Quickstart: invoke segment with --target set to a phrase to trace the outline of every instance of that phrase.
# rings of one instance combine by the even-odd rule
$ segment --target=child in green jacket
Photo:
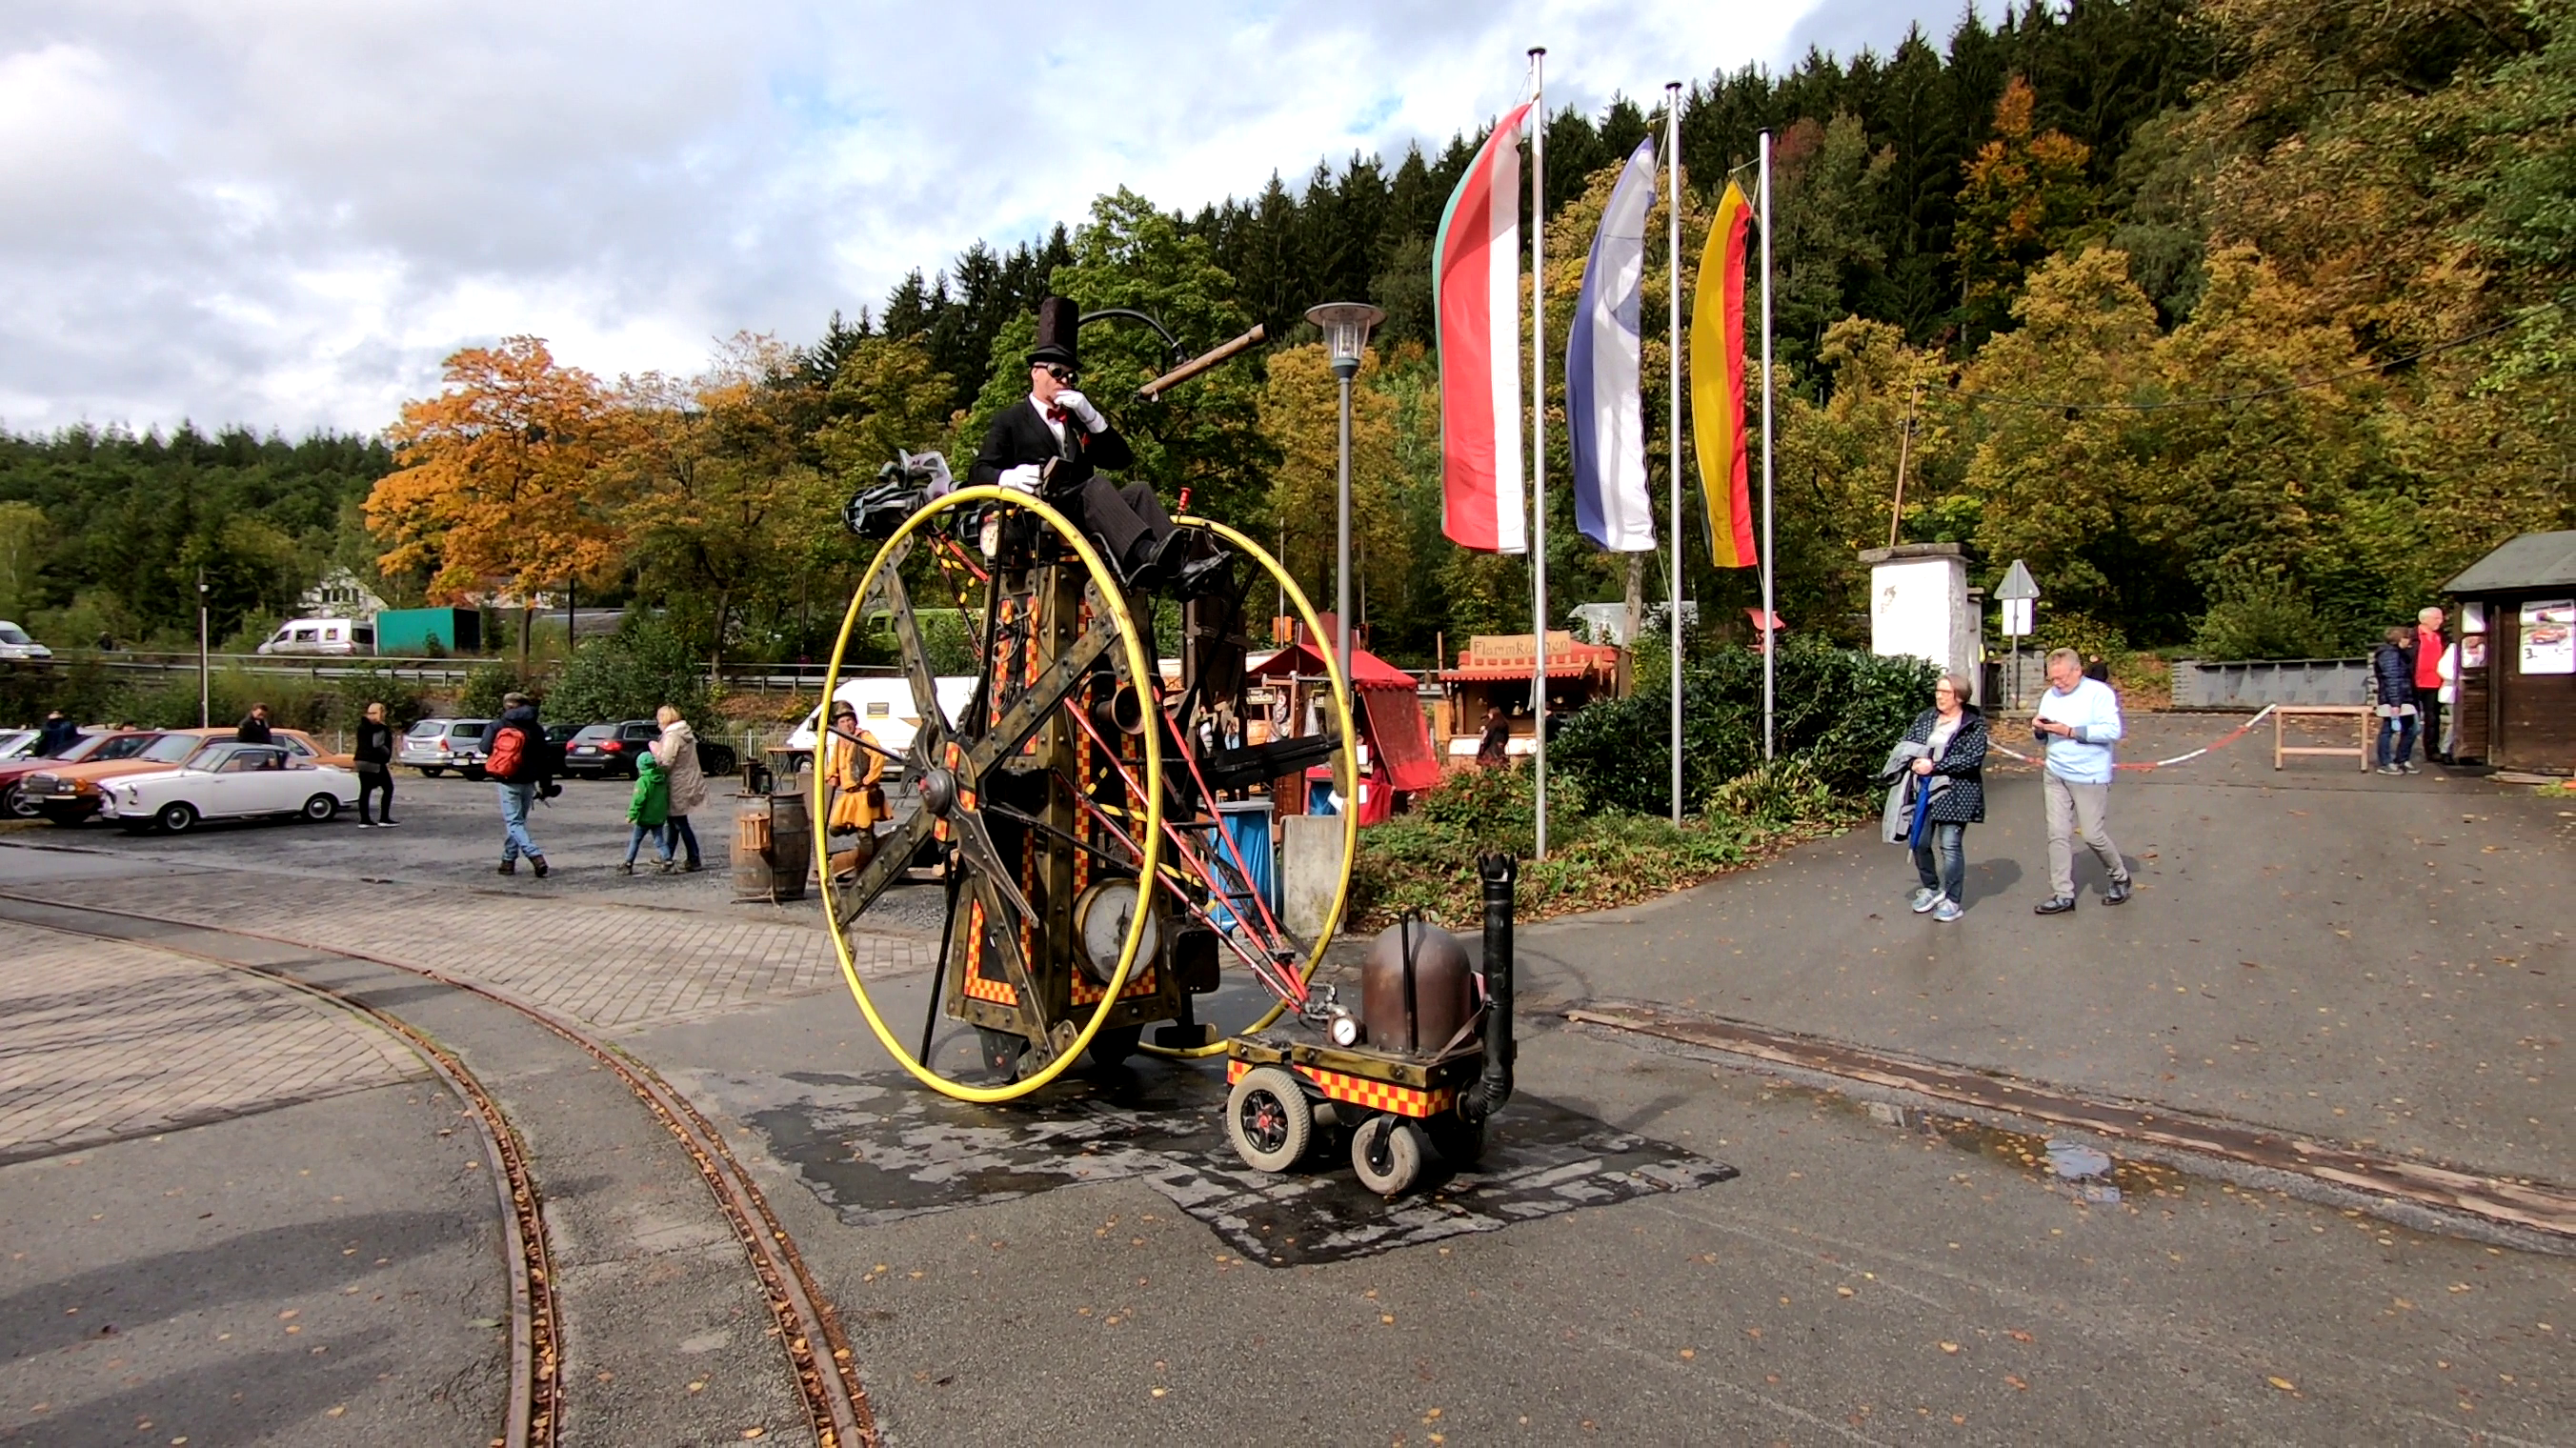
[[[641,846],[649,834],[653,840],[663,869],[669,870],[673,859],[670,842],[666,834],[669,799],[669,777],[649,750],[638,752],[636,758],[637,776],[627,815],[633,830],[625,858],[618,867],[619,873],[631,875]]]

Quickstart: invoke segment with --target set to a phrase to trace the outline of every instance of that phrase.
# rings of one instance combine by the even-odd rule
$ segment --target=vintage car
[[[359,778],[353,770],[309,762],[279,744],[261,745],[218,740],[178,767],[115,778],[104,787],[101,814],[130,831],[152,829],[183,834],[208,819],[296,816],[319,822],[330,820],[358,798]]]
[[[72,765],[118,760],[132,757],[161,737],[158,732],[127,730],[85,734],[61,755],[50,757],[32,755],[0,764],[0,815],[18,818],[34,818],[38,812],[23,786],[38,773],[55,772]]]
[[[164,731],[152,737],[138,750],[116,760],[102,757],[39,770],[23,777],[18,786],[18,801],[23,813],[40,815],[57,826],[75,826],[99,812],[105,786],[125,775],[163,770],[188,763],[204,750],[234,741],[234,728],[216,727]],[[328,753],[310,736],[298,730],[275,729],[273,741],[298,762],[349,768],[354,762],[350,756]]]

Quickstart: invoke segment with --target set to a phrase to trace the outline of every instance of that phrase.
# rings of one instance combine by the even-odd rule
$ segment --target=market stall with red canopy
[[[1355,724],[1367,749],[1368,763],[1361,782],[1360,816],[1365,825],[1391,816],[1396,795],[1425,792],[1439,781],[1440,771],[1417,698],[1416,679],[1363,649],[1354,648],[1351,669]],[[1274,680],[1296,678],[1319,682],[1327,673],[1323,656],[1308,642],[1300,641],[1284,648],[1248,671],[1251,677]],[[1318,782],[1329,779],[1329,771],[1317,775]]]

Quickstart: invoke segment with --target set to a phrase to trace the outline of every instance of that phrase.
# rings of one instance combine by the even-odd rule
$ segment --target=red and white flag
[[[1522,398],[1519,141],[1532,106],[1525,104],[1505,115],[1489,135],[1447,204],[1435,241],[1434,297],[1441,392],[1443,532],[1461,546],[1488,552],[1520,553],[1527,549],[1521,428]]]

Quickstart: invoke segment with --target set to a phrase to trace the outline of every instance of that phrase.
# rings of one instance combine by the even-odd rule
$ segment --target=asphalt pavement
[[[994,1109],[937,1099],[893,1069],[828,970],[778,970],[696,995],[672,983],[702,960],[775,957],[815,911],[734,903],[722,873],[621,877],[623,787],[577,782],[537,823],[555,874],[500,881],[490,786],[404,780],[400,829],[242,827],[174,841],[42,830],[0,836],[0,886],[448,963],[482,916],[520,934],[563,1000],[694,1099],[743,1157],[842,1318],[889,1444],[1283,1438],[1335,1443],[2063,1442],[2571,1443],[2569,1257],[2290,1198],[2228,1171],[2121,1160],[2083,1184],[2053,1174],[2040,1137],[1882,1106],[1638,1041],[1562,1028],[1550,1010],[1588,998],[1645,1000],[2566,1183],[2564,804],[2477,780],[2368,778],[2313,760],[2276,776],[2251,739],[2194,766],[2122,778],[2110,823],[2143,887],[2133,902],[2042,920],[2036,782],[2002,776],[1971,846],[1970,914],[1947,927],[1905,913],[1911,870],[1863,831],[1642,908],[1524,927],[1525,1035],[1518,1091],[1485,1165],[1390,1206],[1356,1190],[1344,1165],[1256,1179],[1215,1138],[1222,1071],[1145,1060]],[[172,1206],[227,1179],[286,1191],[316,1239],[403,1201],[460,1244],[452,1219],[492,1203],[460,1192],[447,1145],[366,1113],[418,1084],[266,1108],[145,1139],[0,1166],[15,1303],[68,1305],[136,1263],[273,1316],[289,1306],[231,1288],[266,1245],[190,1231]],[[99,1347],[52,1331],[25,1340],[0,1383],[0,1435],[146,1443],[212,1369],[189,1356],[131,1358],[130,1381],[80,1378]],[[407,1414],[470,1413],[484,1398],[427,1399],[396,1372],[347,1408],[316,1378],[191,1442],[383,1442]],[[497,1258],[457,1248],[441,1259],[440,1312],[384,1321],[458,1384],[489,1381],[489,1343],[436,1337],[498,1293]],[[539,1114],[534,1169],[596,1195],[614,1130]],[[617,1311],[669,1311],[617,1293],[654,1246],[600,1237],[571,1289]],[[190,1316],[169,1290],[119,1326],[180,1342],[240,1328]],[[377,1171],[382,1190],[291,1195],[321,1149]],[[616,1379],[686,1367],[674,1330],[629,1368],[568,1362],[613,1404]],[[873,977],[896,1018],[918,1021],[929,979],[894,953]],[[2140,720],[2129,758],[2179,752],[2216,731],[2193,719]],[[551,1097],[545,1071],[468,1041],[533,1114]],[[124,1210],[150,1219],[129,1245],[77,1225]],[[616,939],[585,990],[576,940]],[[114,1438],[45,1429],[67,1403]],[[482,1441],[423,1416],[411,1441]],[[0,1052],[25,1039],[17,1014],[0,1018]]]

